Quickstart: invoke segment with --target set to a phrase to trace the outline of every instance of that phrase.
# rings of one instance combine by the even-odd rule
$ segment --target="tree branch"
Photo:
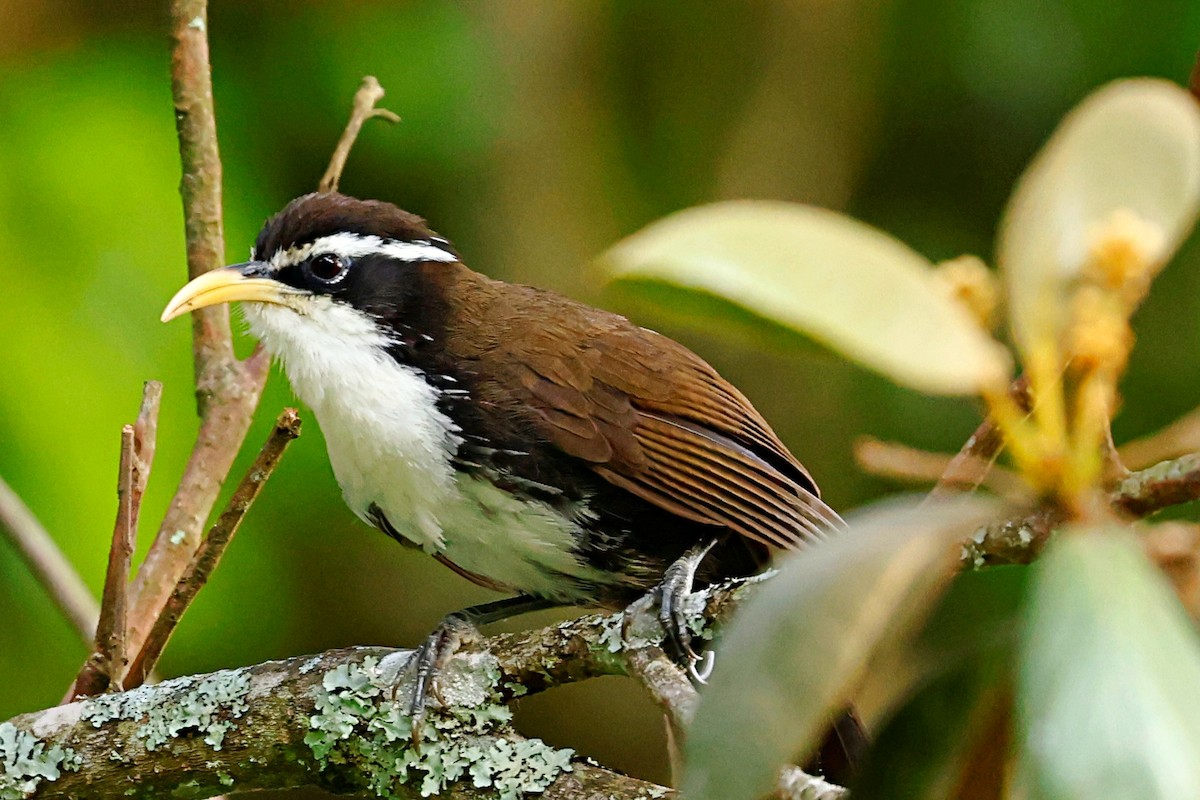
[[[22,500],[4,481],[0,478],[0,530],[5,533],[30,571],[47,592],[52,600],[89,648],[94,638],[99,608],[91,592],[49,534]]]
[[[438,683],[447,706],[436,704],[427,720],[420,751],[413,746],[404,703],[412,677],[405,669],[412,651],[383,648],[354,648],[167,681],[21,716],[0,725],[0,790],[26,780],[29,798],[73,798],[127,786],[135,798],[203,798],[219,792],[315,785],[340,795],[368,791],[395,798],[417,797],[430,791],[462,800],[515,796],[517,788],[553,800],[589,800],[676,797],[670,790],[591,765],[536,740],[526,740],[510,728],[508,703],[517,697],[600,675],[646,674],[664,707],[682,723],[689,718],[694,691],[677,667],[660,665],[662,630],[649,607],[625,613],[590,615],[538,630],[488,637],[468,645],[449,660]],[[729,618],[760,578],[720,584],[694,596],[689,608],[698,625],[716,625]],[[788,800],[841,797],[845,791],[791,767],[783,771],[776,797]],[[7,743],[37,757],[5,761]]]
[[[382,99],[385,93],[375,76],[365,76],[354,97],[350,118],[336,146],[330,162],[318,185],[318,192],[332,192],[336,191],[349,154],[364,123],[374,117],[381,117],[393,123],[400,122],[400,117],[389,110],[375,107],[377,102]]]
[[[425,787],[433,787],[454,798],[496,798],[499,790],[543,791],[546,799],[665,797],[667,790],[586,764],[540,742],[521,738],[508,727],[506,709],[491,698],[498,680],[480,654],[460,654],[446,667],[458,677],[452,696],[460,701],[454,708],[433,712],[438,725],[418,754],[400,720],[402,704],[391,699],[391,683],[411,652],[377,648],[355,648],[168,681],[123,693],[92,698],[12,720],[9,740],[24,737],[27,751],[40,744],[44,753],[57,753],[28,798],[79,798],[127,787],[135,798],[206,798],[221,792],[315,785],[340,795],[385,790],[384,797],[417,798]],[[0,758],[0,785],[22,778]],[[5,741],[4,726],[0,726],[0,753]]]
[[[295,409],[287,408],[279,416],[271,433],[222,514],[198,548],[155,622],[125,678],[125,685],[132,687],[140,685],[155,665],[180,619],[200,589],[204,586],[239,527],[242,520],[279,462],[289,443],[300,435],[300,419]]]
[[[127,584],[133,552],[136,546],[136,513],[133,500],[134,486],[135,435],[133,425],[126,425],[122,430],[118,480],[118,510],[111,543],[95,645],[96,649],[94,661],[97,672],[105,678],[104,683],[119,682],[126,661],[125,634],[127,626]]]
[[[1192,452],[1200,451],[1200,407],[1182,416],[1160,431],[1149,436],[1129,442],[1117,449],[1123,462],[1133,469],[1139,469]]]
[[[423,731],[423,750],[412,749],[411,722],[392,696],[406,697],[408,651],[359,648],[170,681],[19,717],[0,727],[0,785],[29,786],[29,797],[61,798],[94,795],[97,787],[129,786],[138,797],[200,798],[225,790],[317,785],[338,793],[371,791],[405,799],[433,791],[464,799],[494,797],[498,787],[519,787],[564,800],[667,796],[667,790],[568,759],[570,754],[518,736],[509,726],[508,703],[520,696],[599,675],[639,674],[660,703],[682,723],[688,718],[693,693],[657,661],[663,633],[655,615],[643,609],[615,615],[590,615],[539,630],[485,638],[451,657],[439,683],[448,706],[435,708]],[[1200,453],[1129,475],[1111,495],[1114,507],[1145,515],[1167,505],[1200,497]],[[719,585],[693,596],[688,609],[698,627],[722,624],[763,576]],[[790,798],[841,798],[843,789],[789,769],[782,774],[776,796]],[[988,527],[974,547],[985,563],[997,563],[998,549]],[[1196,540],[1194,533],[1183,544],[1155,546],[1175,562]],[[1055,522],[1034,516],[1007,525],[1049,531]],[[1029,561],[1041,540],[1034,535],[1020,550]],[[6,748],[26,755],[8,760]]]
[[[216,501],[221,486],[244,439],[265,382],[270,359],[260,350],[242,363],[234,356],[228,306],[218,305],[193,312],[193,348],[200,429],[182,479],[135,582],[129,622],[128,650],[138,651],[199,544],[202,528]],[[207,13],[205,0],[174,0],[171,4],[172,86],[183,171],[181,184],[187,244],[188,275],[193,278],[225,263],[221,211],[221,166],[218,152],[207,38]]]
[[[143,387],[143,397],[136,423],[123,427],[118,476],[118,507],[111,544],[99,618],[92,653],[81,668],[64,701],[105,691],[112,683],[120,686],[128,658],[127,646],[129,579],[131,561],[136,545],[138,520],[156,445],[157,420],[161,401],[162,384],[156,381],[147,381]]]
[[[989,415],[979,426],[948,465],[928,497],[934,499],[955,491],[972,491],[982,484],[1004,445],[1003,435]],[[1021,409],[1028,413],[1036,400],[1030,395],[1028,378],[1023,375],[1015,380],[1009,388],[1009,394]]]
[[[1108,501],[1115,510],[1133,518],[1141,518],[1168,507],[1200,499],[1200,453],[1194,453],[1128,474],[1109,494]],[[962,560],[964,567],[975,568],[1005,564],[1029,563],[1037,557],[1053,530],[1066,519],[1060,510],[1046,507],[1031,513],[992,523],[980,529],[963,546]]]

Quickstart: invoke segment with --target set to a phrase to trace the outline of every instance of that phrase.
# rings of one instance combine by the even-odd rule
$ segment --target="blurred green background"
[[[691,205],[733,197],[781,198],[839,208],[893,233],[936,260],[971,251],[989,259],[993,232],[1012,182],[1064,112],[1091,89],[1115,77],[1150,73],[1185,82],[1200,41],[1200,4],[1192,0],[895,0],[662,1],[362,2],[218,2],[210,19],[230,261],[243,259],[262,220],[319,179],[362,74],[378,75],[403,125],[370,124],[351,157],[342,190],[389,200],[427,217],[475,269],[623,310],[587,266],[605,247],[662,215]],[[0,1],[0,474],[25,498],[98,593],[111,529],[119,428],[135,416],[143,379],[166,383],[158,453],[142,523],[145,548],[184,464],[195,431],[188,324],[160,325],[157,314],[186,278],[163,3],[71,0]],[[310,420],[209,585],[182,623],[161,664],[170,676],[354,644],[414,644],[447,612],[491,597],[419,554],[404,550],[354,520],[341,504],[317,426]],[[893,489],[854,467],[851,442],[863,433],[934,449],[955,450],[978,421],[973,403],[916,396],[819,350],[782,354],[642,314],[637,320],[685,341],[745,390],[820,481],[834,507],[849,509]],[[1193,241],[1165,272],[1135,323],[1140,336],[1116,429],[1118,441],[1155,430],[1196,404],[1200,383],[1200,252]],[[521,729],[648,779],[667,779],[661,719],[632,683],[610,678],[528,699],[520,710]],[[86,652],[5,542],[0,542],[0,718],[57,702]],[[250,438],[254,450],[291,391],[276,373]]]

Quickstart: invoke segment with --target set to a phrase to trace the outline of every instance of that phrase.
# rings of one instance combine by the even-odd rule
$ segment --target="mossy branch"
[[[0,725],[0,790],[14,788],[27,798],[67,798],[130,791],[135,798],[202,798],[221,792],[312,785],[343,794],[373,791],[383,797],[409,798],[434,789],[451,798],[517,797],[538,792],[547,799],[672,797],[670,790],[592,766],[536,740],[525,740],[511,728],[509,704],[518,697],[605,674],[636,676],[681,727],[697,699],[678,671],[658,657],[663,634],[655,614],[637,604],[626,614],[590,615],[541,629],[478,639],[453,657],[443,673],[442,694],[448,704],[429,715],[420,751],[411,746],[411,722],[393,697],[407,698],[404,669],[410,651],[359,647],[179,679],[20,716]],[[1109,497],[1115,508],[1139,515],[1200,497],[1200,453],[1130,474]],[[968,564],[1031,559],[1057,521],[1047,511],[985,529],[964,557]],[[689,611],[699,628],[723,624],[762,577],[722,584],[692,596]],[[1180,587],[1197,587],[1199,537],[1146,544]],[[841,797],[845,790],[788,768],[782,775],[776,797]],[[1013,558],[1000,529],[1033,531],[1031,538],[1018,535],[1022,559]]]
[[[1115,513],[1131,518],[1143,518],[1163,509],[1200,499],[1200,453],[1193,453],[1130,473],[1117,484],[1108,495],[1108,501]],[[964,567],[969,568],[1007,564],[1019,564],[1032,562],[1042,550],[1054,529],[1066,520],[1062,512],[1050,505],[1028,513],[997,521],[979,530],[964,546],[962,557]]]
[[[0,726],[0,790],[20,786],[24,798],[65,798],[121,794],[136,798],[205,798],[215,793],[315,785],[336,794],[375,793],[382,797],[415,798],[431,791],[459,800],[536,795],[551,800],[674,798],[670,789],[611,772],[537,740],[524,739],[511,728],[509,704],[517,697],[601,675],[637,674],[682,724],[689,717],[695,694],[681,672],[660,663],[662,630],[651,608],[627,614],[590,615],[534,631],[482,638],[451,657],[439,684],[447,706],[435,708],[427,719],[420,750],[413,747],[403,699],[408,696],[405,668],[411,651],[382,648],[353,648],[177,679],[16,717]],[[757,579],[720,585],[694,596],[690,609],[698,625],[718,625],[733,613]],[[779,798],[840,797],[842,790],[791,768],[781,774]],[[27,757],[8,761],[6,748],[20,749]]]

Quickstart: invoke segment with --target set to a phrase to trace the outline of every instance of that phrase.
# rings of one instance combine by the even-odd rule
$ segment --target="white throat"
[[[349,508],[366,521],[370,504],[378,504],[401,533],[434,553],[444,546],[443,530],[434,512],[455,493],[454,472],[449,461],[459,443],[456,425],[436,407],[437,393],[415,369],[398,363],[387,354],[388,338],[368,316],[326,297],[303,298],[306,307],[290,308],[253,303],[243,305],[252,332],[281,363],[298,398],[314,411],[325,437],[331,464]],[[378,487],[380,476],[391,478]]]

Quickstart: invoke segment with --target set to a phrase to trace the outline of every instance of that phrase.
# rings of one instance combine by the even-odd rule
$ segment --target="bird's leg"
[[[711,649],[702,656],[696,653],[691,644],[692,636],[689,630],[685,602],[691,594],[697,569],[717,541],[713,539],[692,547],[667,568],[658,590],[660,596],[658,616],[666,635],[665,640],[670,646],[675,657],[686,664],[688,673],[697,683],[705,683],[711,671],[713,663],[713,654]]]
[[[477,627],[514,616],[559,605],[553,601],[527,595],[516,596],[470,607],[448,615],[414,652],[400,674],[416,671],[408,712],[412,720],[414,742],[418,742],[428,699],[431,693],[437,696],[436,680],[440,671],[465,640],[478,634]],[[398,679],[394,691],[400,687]]]

